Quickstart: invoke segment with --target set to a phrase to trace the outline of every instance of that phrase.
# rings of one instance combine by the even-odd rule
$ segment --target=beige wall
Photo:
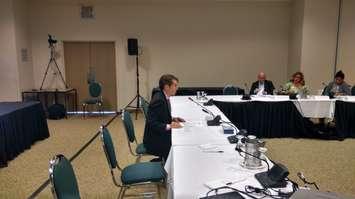
[[[290,2],[291,20],[290,28],[289,47],[288,62],[287,73],[287,77],[291,77],[293,73],[294,73],[300,70],[301,66],[302,48],[303,27],[304,7],[304,0],[294,0]]]
[[[333,75],[335,55],[337,22],[338,10],[338,1],[334,0],[305,0],[303,24],[302,54],[301,61],[301,70],[305,75],[306,84],[309,86],[314,93],[323,87],[322,82],[327,82],[332,80]]]
[[[159,76],[163,73],[174,73],[179,77],[182,86],[222,86],[228,83],[240,85],[245,82],[249,83],[256,78],[256,73],[260,70],[264,70],[277,86],[285,81],[287,65],[289,24],[289,6],[287,2],[215,3],[196,4],[192,3],[183,3],[123,4],[112,3],[108,4],[95,4],[96,20],[81,20],[79,17],[80,3],[49,2],[45,4],[39,0],[31,2],[30,9],[30,28],[33,51],[33,59],[35,84],[38,88],[48,60],[47,33],[55,35],[59,40],[72,41],[115,41],[116,47],[118,97],[119,107],[124,105],[135,95],[135,66],[134,57],[127,56],[126,47],[126,38],[131,37],[138,37],[142,47],[142,52],[140,69],[141,73],[141,89],[144,96],[148,96],[152,87],[156,86]],[[58,63],[63,68],[62,44],[58,45],[59,52]]]
[[[16,47],[18,67],[19,77],[19,85],[21,91],[26,90],[32,89],[34,85],[33,76],[33,70],[31,52],[30,38],[28,30],[28,5],[27,0],[13,0],[14,8],[15,29]],[[27,61],[22,59],[21,49],[27,50]]]
[[[346,76],[346,80],[350,85],[355,85],[355,0],[343,0],[341,24],[340,35],[338,58],[337,70],[342,69]]]
[[[19,81],[17,61],[16,51],[15,28],[15,21],[14,17],[13,4],[12,0],[2,0],[0,3],[0,50],[0,101],[15,101],[19,99]]]
[[[274,1],[268,2],[255,1],[249,2],[228,2],[172,1],[168,3],[161,1],[153,1],[149,3],[129,3],[129,1],[104,1],[94,1],[95,13],[95,20],[83,20],[79,18],[80,0],[33,0],[27,5],[26,0],[5,0],[0,2],[0,43],[0,85],[1,91],[0,100],[18,100],[22,89],[39,88],[49,58],[49,52],[47,40],[47,33],[55,35],[59,41],[56,57],[61,70],[65,75],[62,41],[114,41],[116,49],[116,69],[119,108],[124,105],[135,95],[135,58],[127,55],[126,42],[127,37],[138,37],[142,48],[142,55],[140,59],[141,89],[143,96],[149,96],[151,88],[155,86],[160,74],[167,72],[174,73],[180,78],[182,86],[222,86],[227,83],[242,85],[245,81],[250,84],[259,70],[264,70],[277,86],[285,82],[294,71],[301,69],[305,74],[307,83],[314,91],[321,88],[321,82],[330,82],[333,76],[337,22],[338,0],[298,0],[279,2]],[[353,36],[355,32],[355,2],[351,0],[343,0],[343,9],[338,57],[338,69],[342,69],[346,74],[346,79],[350,84],[355,84],[355,59],[353,55],[355,40]],[[53,75],[54,70],[50,70],[46,82],[46,87],[62,87],[61,83]],[[20,50],[24,48],[28,50],[28,62],[22,62]]]
[[[1,31],[0,40],[0,91],[0,101],[16,101],[21,100],[20,94],[22,90],[30,89],[33,88],[33,78],[31,56],[31,49],[27,23],[28,22],[27,9],[27,0],[5,0],[0,2],[0,33]],[[23,61],[21,55],[21,49],[27,49],[28,51],[27,57],[29,61]]]

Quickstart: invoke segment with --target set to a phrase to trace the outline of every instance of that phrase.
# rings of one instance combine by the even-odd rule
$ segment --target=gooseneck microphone
[[[202,111],[203,111],[208,114],[212,116],[214,118],[211,120],[207,120],[207,125],[210,126],[219,126],[221,123],[221,116],[219,115],[215,116],[211,111],[207,109],[203,106],[194,100],[190,97],[187,98],[199,106],[202,107]]]
[[[188,98],[188,99],[196,104],[201,107],[204,112],[213,116],[214,117],[216,116],[212,113],[213,112],[209,110],[203,106],[199,103],[194,100],[193,98],[189,97]]]
[[[241,99],[244,100],[251,100],[251,98],[248,91],[247,83],[244,83],[245,88],[244,93],[244,94]]]
[[[199,103],[194,100],[193,98],[189,97],[188,98],[188,99],[196,104],[202,108],[202,111],[212,116],[213,118],[212,120],[208,120],[207,122],[208,126],[218,126],[222,123],[224,123],[230,126],[236,130],[236,134],[237,132],[238,134],[239,130],[232,122],[229,122],[221,120],[221,116],[220,115],[216,115],[211,111],[207,109],[207,108],[203,106]]]

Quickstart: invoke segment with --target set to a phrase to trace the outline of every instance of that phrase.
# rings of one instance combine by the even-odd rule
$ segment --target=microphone
[[[190,97],[187,98],[199,106],[202,107],[202,111],[212,116],[214,118],[211,120],[207,120],[207,125],[210,126],[219,126],[221,123],[221,116],[219,115],[215,116],[211,111],[207,109],[199,103],[195,101],[195,100]]]
[[[196,104],[201,107],[202,107],[202,110],[207,113],[213,116],[214,118],[214,114],[199,103],[194,100],[193,98],[189,97],[188,98],[188,99]]]
[[[245,93],[249,93],[248,90],[248,88],[247,83],[244,83],[245,91]]]
[[[208,100],[208,101],[202,104],[205,106],[212,106],[213,104],[213,99],[212,98]]]
[[[241,99],[244,100],[251,100],[251,98],[248,91],[247,83],[244,83],[245,89],[244,95],[243,95]]]
[[[215,116],[211,111],[210,113],[207,109],[203,108],[202,111],[213,116],[214,118]]]

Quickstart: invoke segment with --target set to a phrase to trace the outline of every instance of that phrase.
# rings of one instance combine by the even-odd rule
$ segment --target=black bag
[[[52,105],[48,108],[48,118],[51,119],[57,120],[66,117],[66,108],[61,104],[56,103]]]

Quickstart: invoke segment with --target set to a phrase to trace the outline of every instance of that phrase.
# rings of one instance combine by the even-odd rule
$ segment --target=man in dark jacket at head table
[[[273,84],[272,81],[268,80],[266,80],[266,76],[264,72],[260,72],[257,77],[258,79],[258,81],[254,82],[250,90],[250,95],[260,94],[265,95],[273,95],[273,90],[275,89]]]
[[[153,95],[150,103],[148,109],[148,113],[146,122],[144,135],[143,142],[146,149],[149,154],[155,155],[166,160],[168,156],[170,150],[171,144],[171,128],[181,128],[182,126],[179,122],[185,122],[185,120],[181,118],[174,118],[171,116],[171,112],[170,97],[175,95],[178,87],[178,78],[170,74],[166,74],[160,77],[159,84],[159,90]]]

